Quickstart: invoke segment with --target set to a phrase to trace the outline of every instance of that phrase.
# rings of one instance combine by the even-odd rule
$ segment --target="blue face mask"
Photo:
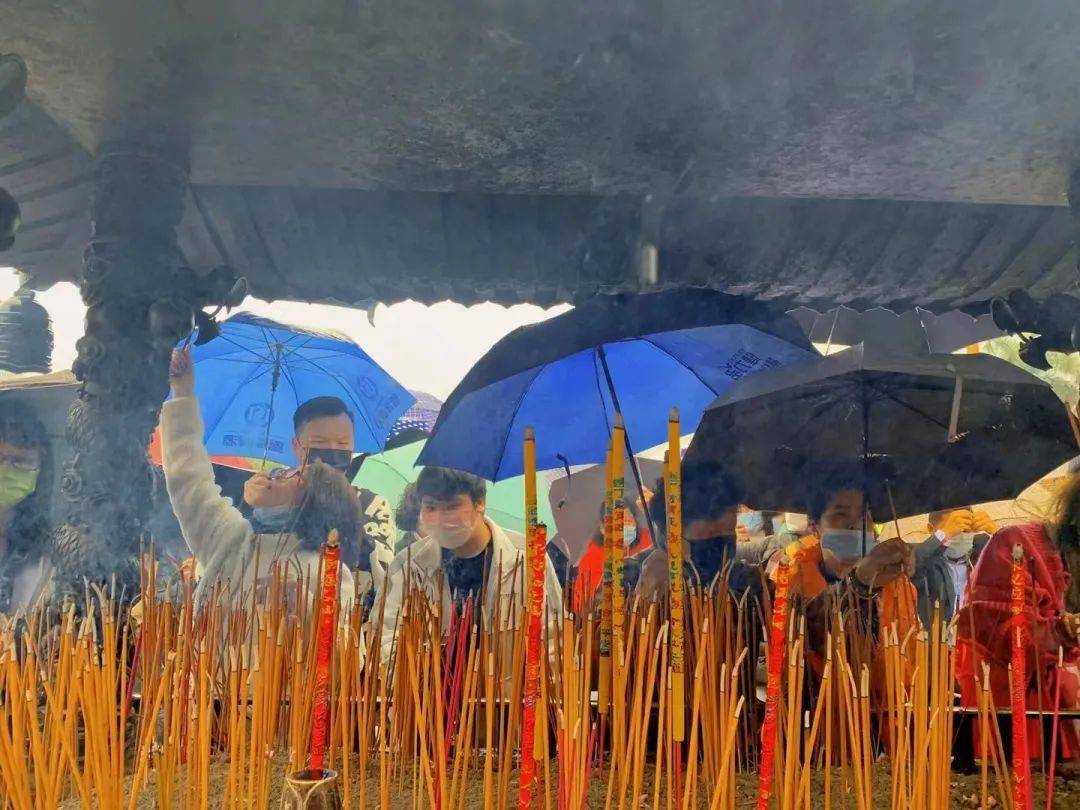
[[[754,511],[740,513],[737,518],[738,525],[745,529],[751,535],[756,535],[761,533],[764,528],[764,517],[760,512]]]
[[[265,533],[284,530],[287,526],[294,507],[290,504],[268,507],[257,507],[252,510],[252,522],[259,532]]]
[[[824,550],[828,550],[839,560],[848,562],[862,559],[864,552],[868,553],[876,541],[872,536],[867,535],[865,546],[863,540],[864,536],[862,530],[831,529],[824,529],[821,536],[821,545]]]

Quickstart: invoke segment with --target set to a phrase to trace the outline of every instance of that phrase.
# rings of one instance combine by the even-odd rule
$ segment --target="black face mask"
[[[350,466],[353,456],[352,451],[347,449],[317,448],[308,448],[307,455],[307,463],[310,464],[316,461],[320,461],[337,470],[344,473]]]
[[[715,577],[722,569],[726,561],[734,559],[736,543],[735,536],[719,535],[713,537],[684,542],[689,548],[689,555],[703,586],[709,586]]]

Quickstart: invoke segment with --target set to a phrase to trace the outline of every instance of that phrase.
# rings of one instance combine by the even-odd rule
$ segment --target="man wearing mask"
[[[332,528],[340,533],[343,565],[340,590],[345,605],[373,584],[372,571],[379,571],[389,561],[389,552],[365,533],[366,520],[355,490],[338,467],[351,453],[351,417],[347,412],[328,415],[326,404],[303,405],[297,410],[295,447],[302,466],[279,477],[255,476],[245,488],[245,498],[255,509],[253,526],[216,485],[210,460],[203,445],[204,426],[194,391],[194,370],[189,350],[174,352],[169,370],[173,398],[163,406],[161,420],[163,470],[171,502],[200,578],[195,597],[200,602],[216,582],[228,582],[235,596],[264,581],[273,563],[297,560],[308,575],[314,577],[319,567],[320,550]],[[354,569],[362,573],[358,583],[352,575]],[[293,574],[295,565],[286,567]]]
[[[684,464],[682,470],[682,503],[684,563],[687,577],[698,584],[708,587],[721,572],[726,564],[735,562],[737,555],[737,520],[741,496],[724,469],[716,463],[705,461],[691,461]],[[666,537],[666,503],[663,482],[660,481],[650,504],[650,513],[660,539],[655,548],[642,562],[638,590],[645,598],[667,591],[669,584],[668,555]]]
[[[504,622],[513,614],[520,618],[526,606],[524,582],[525,542],[523,535],[503,529],[486,516],[486,482],[475,475],[445,468],[424,467],[415,483],[415,495],[419,503],[418,539],[396,555],[390,567],[386,585],[381,652],[383,662],[391,659],[406,585],[423,589],[431,600],[442,598],[443,630],[448,632],[452,601],[461,603],[472,595],[480,606],[475,615],[489,621],[494,619],[498,599],[498,614]],[[561,614],[562,592],[550,560],[545,553],[547,614],[553,618]],[[499,630],[514,629],[508,625]]]
[[[918,591],[920,616],[927,625],[936,602],[940,604],[943,619],[949,621],[962,605],[974,556],[997,530],[997,526],[987,513],[963,509],[935,511],[928,516],[929,539],[915,546],[918,574],[913,581]]]

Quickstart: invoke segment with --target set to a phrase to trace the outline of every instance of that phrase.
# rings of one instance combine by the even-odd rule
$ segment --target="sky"
[[[428,306],[410,301],[388,306],[378,305],[371,324],[366,311],[342,307],[281,301],[270,303],[249,297],[236,311],[247,311],[284,322],[341,331],[357,342],[368,354],[408,389],[423,391],[444,400],[476,361],[499,339],[517,327],[541,321],[568,310],[567,305],[546,309],[532,305],[506,307],[495,304],[482,304],[469,307],[449,302]],[[62,283],[36,296],[37,300],[50,314],[54,335],[53,370],[69,369],[75,357],[75,342],[82,336],[85,310],[76,287],[69,283]],[[18,276],[12,268],[0,267],[0,301],[10,297],[18,287]]]

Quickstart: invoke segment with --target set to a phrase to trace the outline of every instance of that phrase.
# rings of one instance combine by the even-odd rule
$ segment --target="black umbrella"
[[[856,473],[878,521],[900,515],[1011,498],[1035,479],[1076,455],[1077,442],[1064,406],[1047,385],[1018,367],[986,355],[897,355],[860,345],[808,365],[762,372],[739,383],[709,406],[687,454],[688,459],[712,459],[728,463],[744,488],[747,500],[761,507],[793,511],[804,510],[815,480],[838,469]]]

